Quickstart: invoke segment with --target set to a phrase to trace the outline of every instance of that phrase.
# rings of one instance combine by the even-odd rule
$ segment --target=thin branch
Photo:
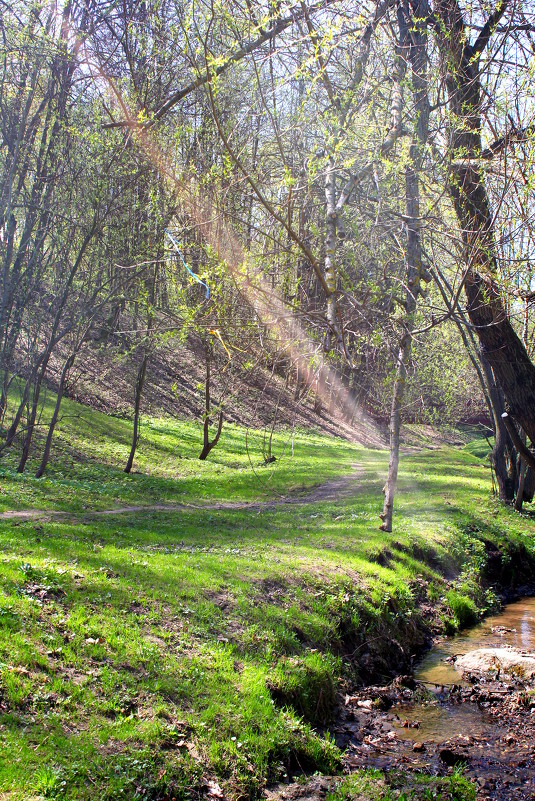
[[[501,416],[505,426],[517,451],[524,462],[533,469],[535,469],[535,457],[531,451],[527,447],[522,440],[518,432],[511,416],[505,411]]]
[[[288,15],[283,18],[272,17],[269,21],[267,29],[259,27],[260,35],[246,43],[241,43],[237,50],[231,51],[223,63],[213,69],[208,68],[189,84],[171,95],[151,117],[151,119],[143,123],[137,123],[138,127],[149,128],[165,116],[174,106],[191,93],[207,84],[213,77],[217,77],[224,73],[233,65],[252,53],[269,40],[283,32],[296,21],[303,18],[304,12],[302,6],[293,6]],[[306,10],[308,14],[324,9],[339,0],[325,0],[312,5]],[[132,126],[132,121],[127,119],[105,124],[104,129]]]
[[[495,31],[509,4],[510,0],[498,0],[497,4],[495,9],[486,22],[481,31],[475,43],[470,48],[470,52],[473,57],[476,57],[480,55],[487,45],[491,37]]]

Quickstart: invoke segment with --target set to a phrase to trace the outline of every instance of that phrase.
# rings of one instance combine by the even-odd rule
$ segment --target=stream
[[[445,639],[431,649],[416,668],[414,676],[399,679],[387,687],[368,687],[354,696],[346,696],[344,713],[335,731],[337,742],[345,749],[347,770],[365,767],[401,770],[407,773],[423,770],[443,775],[460,765],[478,785],[478,800],[506,801],[535,799],[535,674],[516,667],[508,674],[499,659],[499,654],[509,656],[511,647],[522,652],[535,652],[535,598],[527,598],[508,604],[501,613],[454,637]],[[498,657],[485,672],[457,669],[454,664],[460,656],[491,648]]]
[[[467,687],[470,683],[464,679],[449,659],[482,648],[510,646],[528,652],[535,652],[535,598],[527,598],[508,604],[500,614],[488,618],[478,625],[450,638],[445,639],[429,651],[416,668],[414,674],[416,680],[425,684],[434,696],[429,703],[401,706],[404,716],[409,720],[419,719],[419,729],[404,729],[405,736],[413,740],[425,739],[440,743],[453,737],[476,733],[484,736],[490,724],[496,728],[496,720],[490,720],[486,708],[477,703],[451,704],[446,689],[452,685]]]

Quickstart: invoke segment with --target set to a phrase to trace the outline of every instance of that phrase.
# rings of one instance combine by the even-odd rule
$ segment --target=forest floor
[[[434,634],[469,623],[499,603],[493,584],[515,588],[534,579],[533,515],[503,508],[492,498],[485,442],[413,452],[403,456],[394,535],[385,535],[378,526],[388,454],[306,431],[275,432],[271,449],[277,461],[265,465],[265,435],[230,424],[207,462],[199,462],[200,425],[163,418],[145,420],[135,474],[128,476],[120,469],[128,452],[130,423],[67,402],[50,468],[44,479],[33,479],[34,461],[21,477],[7,454],[1,464],[0,516],[0,800],[19,801],[41,798],[90,799],[252,799],[276,784],[319,772],[331,775],[344,770],[344,755],[332,737],[348,691],[407,671]],[[425,771],[403,785],[401,774],[359,772],[353,765],[353,789],[328,790],[334,799],[475,798],[474,785],[454,770],[439,778]]]

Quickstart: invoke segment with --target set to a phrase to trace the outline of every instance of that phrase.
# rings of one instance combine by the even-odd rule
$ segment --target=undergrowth
[[[456,769],[451,776],[441,777],[434,777],[423,775],[410,776],[385,774],[377,770],[357,771],[349,778],[342,780],[334,791],[327,794],[326,801],[475,801],[476,797],[475,786]]]

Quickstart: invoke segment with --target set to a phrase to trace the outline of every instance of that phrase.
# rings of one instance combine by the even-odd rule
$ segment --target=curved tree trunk
[[[503,392],[511,414],[534,444],[535,440],[535,369],[520,338],[516,333],[506,313],[497,280],[497,261],[492,214],[480,166],[483,149],[481,139],[482,122],[481,105],[480,56],[509,4],[508,0],[500,0],[484,25],[475,43],[470,45],[462,11],[457,0],[438,0],[434,8],[439,22],[436,39],[445,75],[451,124],[449,144],[452,163],[449,181],[449,190],[461,229],[466,266],[465,285],[468,315],[479,339],[482,351],[491,366],[496,382]]]
[[[145,350],[136,380],[134,411],[134,417],[133,434],[130,452],[124,471],[128,475],[132,469],[140,434],[140,429],[139,424],[142,393],[144,385],[147,365],[149,355],[148,350]]]
[[[207,343],[205,348],[206,360],[205,393],[205,413],[203,425],[203,447],[199,457],[200,460],[205,460],[211,451],[217,444],[220,438],[223,425],[224,417],[222,409],[219,413],[218,425],[215,436],[212,441],[209,437],[211,401],[211,346]]]
[[[496,384],[492,369],[485,355],[480,352],[480,360],[483,370],[487,386],[495,433],[495,441],[491,456],[491,460],[494,470],[498,487],[498,495],[500,500],[506,503],[512,503],[515,498],[517,480],[516,455],[515,447],[505,426],[502,416],[505,411],[504,394]]]
[[[65,387],[67,376],[75,360],[75,354],[71,354],[66,361],[61,374],[54,411],[50,422],[46,441],[42,458],[40,465],[34,477],[38,478],[42,477],[46,469],[50,455],[52,441],[59,414],[62,399]]]

